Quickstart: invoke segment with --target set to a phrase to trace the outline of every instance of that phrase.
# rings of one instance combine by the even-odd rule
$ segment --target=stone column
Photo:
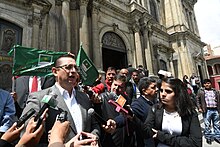
[[[140,33],[140,29],[138,25],[134,25],[136,26],[133,26],[134,36],[135,45],[136,53],[137,65],[143,65],[143,59],[142,52],[143,54],[142,50],[141,41]]]
[[[142,2],[142,6],[147,9],[146,0],[141,0]]]
[[[92,37],[93,47],[92,49],[93,53],[92,57],[93,61],[96,66],[97,69],[101,69],[101,63],[102,61],[100,57],[102,57],[101,53],[100,42],[99,38],[98,23],[98,19],[99,7],[93,2],[92,18]]]
[[[80,47],[79,34],[79,8],[80,10],[79,5],[77,1],[71,1],[70,4],[70,15],[71,31],[71,47],[72,51],[70,51],[76,55]]]
[[[33,4],[32,7],[33,5],[33,14],[31,19],[29,19],[29,22],[32,27],[32,40],[31,47],[38,48],[39,48],[39,40],[40,26],[42,22],[40,21],[42,21],[41,17],[41,13],[40,13],[42,9],[42,8],[37,5]]]
[[[79,29],[80,33],[79,31],[80,35],[79,33],[80,37],[80,41],[82,44],[84,49],[88,56],[90,56],[89,47],[89,34],[88,25],[87,10],[87,5],[89,0],[81,0],[80,3],[80,29],[79,27],[80,31]]]
[[[62,5],[62,13],[61,28],[61,39],[62,43],[61,46],[63,51],[71,51],[70,46],[70,34],[71,36],[70,31],[70,8],[69,4],[70,0],[63,0]]]
[[[173,62],[173,57],[172,53],[170,53],[171,55],[169,59],[168,58],[170,70],[173,76],[175,76],[175,72]]]
[[[149,31],[148,32],[147,27],[144,27],[143,31],[144,41],[144,48],[146,60],[147,69],[149,70],[149,75],[153,75],[153,67],[152,63],[153,65],[152,60],[153,62],[152,58],[152,54],[153,56],[150,44],[151,38],[150,40]]]
[[[134,41],[135,43],[134,38],[135,40],[134,36],[134,32],[133,27],[129,27],[129,38],[130,38],[129,42],[131,42],[131,48],[128,48],[127,50],[128,64],[130,64],[133,66],[131,67],[136,67],[137,63],[136,54],[135,46]]]
[[[52,31],[54,31],[55,43],[53,44],[55,44],[54,48],[55,46],[55,51],[60,51],[61,49],[61,22],[60,17],[62,13],[62,4],[61,0],[56,0],[55,3],[55,13],[54,11],[55,16],[54,17],[56,18],[54,22],[55,22],[55,30]]]

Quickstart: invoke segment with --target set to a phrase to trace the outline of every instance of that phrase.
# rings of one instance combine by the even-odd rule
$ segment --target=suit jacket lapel
[[[45,77],[41,77],[41,89],[44,89],[42,88],[45,82]]]
[[[53,85],[52,90],[54,94],[57,94],[57,98],[56,99],[58,102],[57,108],[63,110],[61,111],[66,111],[68,112],[67,116],[67,120],[70,122],[70,126],[72,129],[72,130],[75,134],[76,136],[77,132],[76,127],[74,121],[68,108],[65,102],[63,97],[60,93],[58,88],[55,86],[54,87]]]
[[[157,121],[155,122],[159,122],[155,124],[158,125],[156,127],[160,129],[162,129],[162,125],[163,115],[163,108],[158,108],[157,112],[156,110],[157,115],[156,113],[157,118],[156,116]]]
[[[23,80],[23,82],[25,86],[26,89],[27,87],[27,91],[29,94],[29,76],[24,76],[22,82]]]
[[[79,95],[76,89],[76,96],[75,97],[78,104],[80,108],[82,117],[82,130],[85,130],[85,126],[87,119],[86,120],[87,116],[87,110],[83,107],[84,101],[83,103],[80,93]]]

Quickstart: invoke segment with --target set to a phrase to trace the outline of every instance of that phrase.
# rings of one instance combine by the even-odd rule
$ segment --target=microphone
[[[47,108],[51,107],[55,108],[57,106],[58,102],[56,99],[57,95],[53,94],[49,94],[51,95],[46,95],[42,98],[41,102],[45,103],[44,104],[43,106],[37,114],[35,118],[34,117],[34,121],[37,121],[41,116],[46,109]]]
[[[19,119],[17,122],[17,127],[21,127],[25,122],[26,121],[34,114],[35,114],[36,111],[32,108],[28,111],[28,112],[21,117]]]
[[[100,115],[95,112],[93,108],[91,108],[88,110],[88,114],[95,117],[96,120],[103,125],[107,125],[107,123]]]
[[[116,93],[112,92],[111,91],[108,95],[109,99],[115,100],[119,97],[118,96]]]

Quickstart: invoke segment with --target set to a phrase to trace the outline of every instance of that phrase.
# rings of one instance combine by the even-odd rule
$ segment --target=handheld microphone
[[[37,114],[35,118],[34,117],[34,121],[37,121],[41,116],[46,109],[47,108],[51,107],[55,108],[57,106],[58,102],[56,99],[57,95],[52,94],[50,95],[46,95],[42,98],[41,102],[45,103],[44,104],[43,106]]]
[[[103,125],[107,125],[107,121],[104,120],[100,115],[95,112],[93,108],[91,108],[88,110],[88,114],[95,117],[96,120]]]
[[[36,112],[32,107],[28,112],[21,117],[19,119],[17,122],[17,127],[21,127],[25,122],[27,120]]]

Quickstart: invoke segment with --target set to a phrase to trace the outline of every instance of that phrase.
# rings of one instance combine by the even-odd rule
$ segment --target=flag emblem
[[[82,68],[84,71],[88,71],[91,67],[92,66],[86,58],[82,63]]]

